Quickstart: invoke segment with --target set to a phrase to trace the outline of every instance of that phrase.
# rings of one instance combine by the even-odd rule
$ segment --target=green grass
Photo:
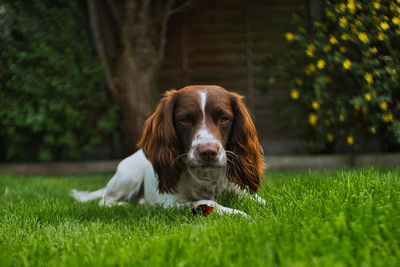
[[[157,207],[145,207],[134,204],[110,208],[99,207],[96,203],[77,203],[68,197],[69,188],[96,189],[103,186],[110,179],[108,175],[61,177],[39,177],[29,178],[10,176],[0,176],[0,265],[33,266],[90,266],[94,265],[149,266],[303,266],[400,266],[400,169],[371,169],[322,172],[287,172],[269,171],[259,194],[267,201],[266,207],[248,200],[222,199],[222,204],[247,212],[251,219],[228,215],[220,216],[214,213],[207,217],[195,216],[188,210],[171,209],[167,210]]]

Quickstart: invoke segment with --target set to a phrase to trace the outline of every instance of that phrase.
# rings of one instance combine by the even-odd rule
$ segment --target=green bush
[[[357,151],[373,140],[378,140],[382,151],[400,151],[400,13],[400,1],[379,0],[373,1],[365,1],[343,0],[339,1],[327,0],[324,4],[324,9],[321,21],[313,21],[308,28],[299,26],[295,33],[286,32],[286,37],[291,47],[284,64],[276,74],[281,74],[289,80],[291,103],[303,111],[302,124],[306,128],[305,135],[308,145],[308,150],[314,152]],[[299,25],[302,20],[295,16],[295,23]]]
[[[79,0],[67,1],[14,1],[4,3],[5,12],[1,14],[0,49],[0,138],[1,145],[0,159],[9,161],[21,158],[20,153],[33,152],[38,160],[46,161],[58,159],[64,151],[68,151],[70,157],[75,158],[88,151],[92,145],[99,142],[104,134],[108,133],[114,129],[116,117],[115,111],[108,102],[102,75],[102,65],[96,58],[90,39],[85,6]]]

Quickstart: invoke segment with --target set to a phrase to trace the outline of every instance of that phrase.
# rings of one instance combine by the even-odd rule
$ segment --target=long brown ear
[[[177,189],[177,185],[182,172],[184,168],[183,164],[180,160],[176,160],[180,153],[180,149],[181,145],[174,129],[173,116],[174,108],[179,94],[177,90],[168,90],[158,105],[155,112],[147,119],[144,125],[143,133],[138,143],[138,147],[143,149],[145,155],[152,164],[154,169],[158,176],[159,183],[158,188],[160,193],[175,193]]]
[[[263,150],[258,140],[256,130],[249,113],[245,105],[242,100],[243,97],[235,93],[231,93],[231,101],[234,114],[234,119],[232,132],[227,145],[227,150],[236,154],[226,153],[229,158],[228,179],[232,182],[238,184],[243,190],[248,188],[251,193],[256,193],[259,186],[265,164],[263,160]]]

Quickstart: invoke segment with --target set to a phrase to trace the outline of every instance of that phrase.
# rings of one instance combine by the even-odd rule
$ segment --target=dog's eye
[[[191,123],[191,121],[190,117],[183,117],[179,119],[179,123],[184,124],[182,125],[187,125]]]
[[[227,115],[223,115],[219,117],[219,123],[224,124],[228,123],[230,121],[230,117],[226,116]]]

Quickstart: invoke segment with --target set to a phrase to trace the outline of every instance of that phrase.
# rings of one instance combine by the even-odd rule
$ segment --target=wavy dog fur
[[[243,101],[243,97],[218,86],[208,85],[188,86],[179,90],[171,90],[166,92],[156,108],[155,112],[147,119],[144,125],[143,133],[138,143],[139,150],[125,159],[119,164],[116,172],[105,188],[92,192],[71,190],[71,196],[81,202],[100,199],[100,205],[108,205],[120,204],[125,201],[137,201],[141,203],[158,204],[168,207],[174,206],[183,207],[199,207],[208,214],[213,208],[217,213],[239,214],[247,216],[244,212],[222,206],[216,202],[223,192],[227,191],[240,196],[248,196],[263,204],[266,202],[256,194],[265,165],[263,159],[263,150],[258,140],[256,130],[249,113]]]
[[[143,152],[152,164],[155,171],[157,173],[159,182],[158,187],[160,193],[176,193],[178,182],[184,168],[183,161],[175,159],[181,154],[182,147],[176,133],[173,118],[174,108],[179,94],[177,90],[169,90],[164,95],[153,114],[145,121],[143,133],[138,143],[138,147],[143,149]]]
[[[166,192],[171,193],[176,192],[179,179],[185,167],[184,163],[180,160],[175,160],[178,156],[184,153],[182,146],[175,131],[173,117],[174,109],[179,97],[179,91],[175,90],[169,90],[164,95],[157,107],[155,112],[145,122],[143,134],[138,144],[138,148],[142,148],[147,158],[152,162],[154,169],[158,176],[159,182],[158,190],[162,193]],[[256,193],[259,186],[263,171],[266,166],[263,160],[263,150],[258,140],[257,133],[249,113],[243,101],[243,97],[236,93],[229,92],[234,118],[232,130],[226,149],[232,153],[228,153],[229,163],[227,178],[232,182],[235,183],[243,189],[249,189],[250,192]]]
[[[256,193],[258,188],[260,185],[260,179],[266,166],[263,160],[263,150],[258,140],[257,133],[248,110],[242,100],[243,97],[235,93],[231,93],[231,101],[234,114],[234,121],[231,135],[226,149],[233,152],[234,154],[227,153],[230,159],[227,178],[232,182],[237,184],[243,189],[248,188],[252,193]]]

